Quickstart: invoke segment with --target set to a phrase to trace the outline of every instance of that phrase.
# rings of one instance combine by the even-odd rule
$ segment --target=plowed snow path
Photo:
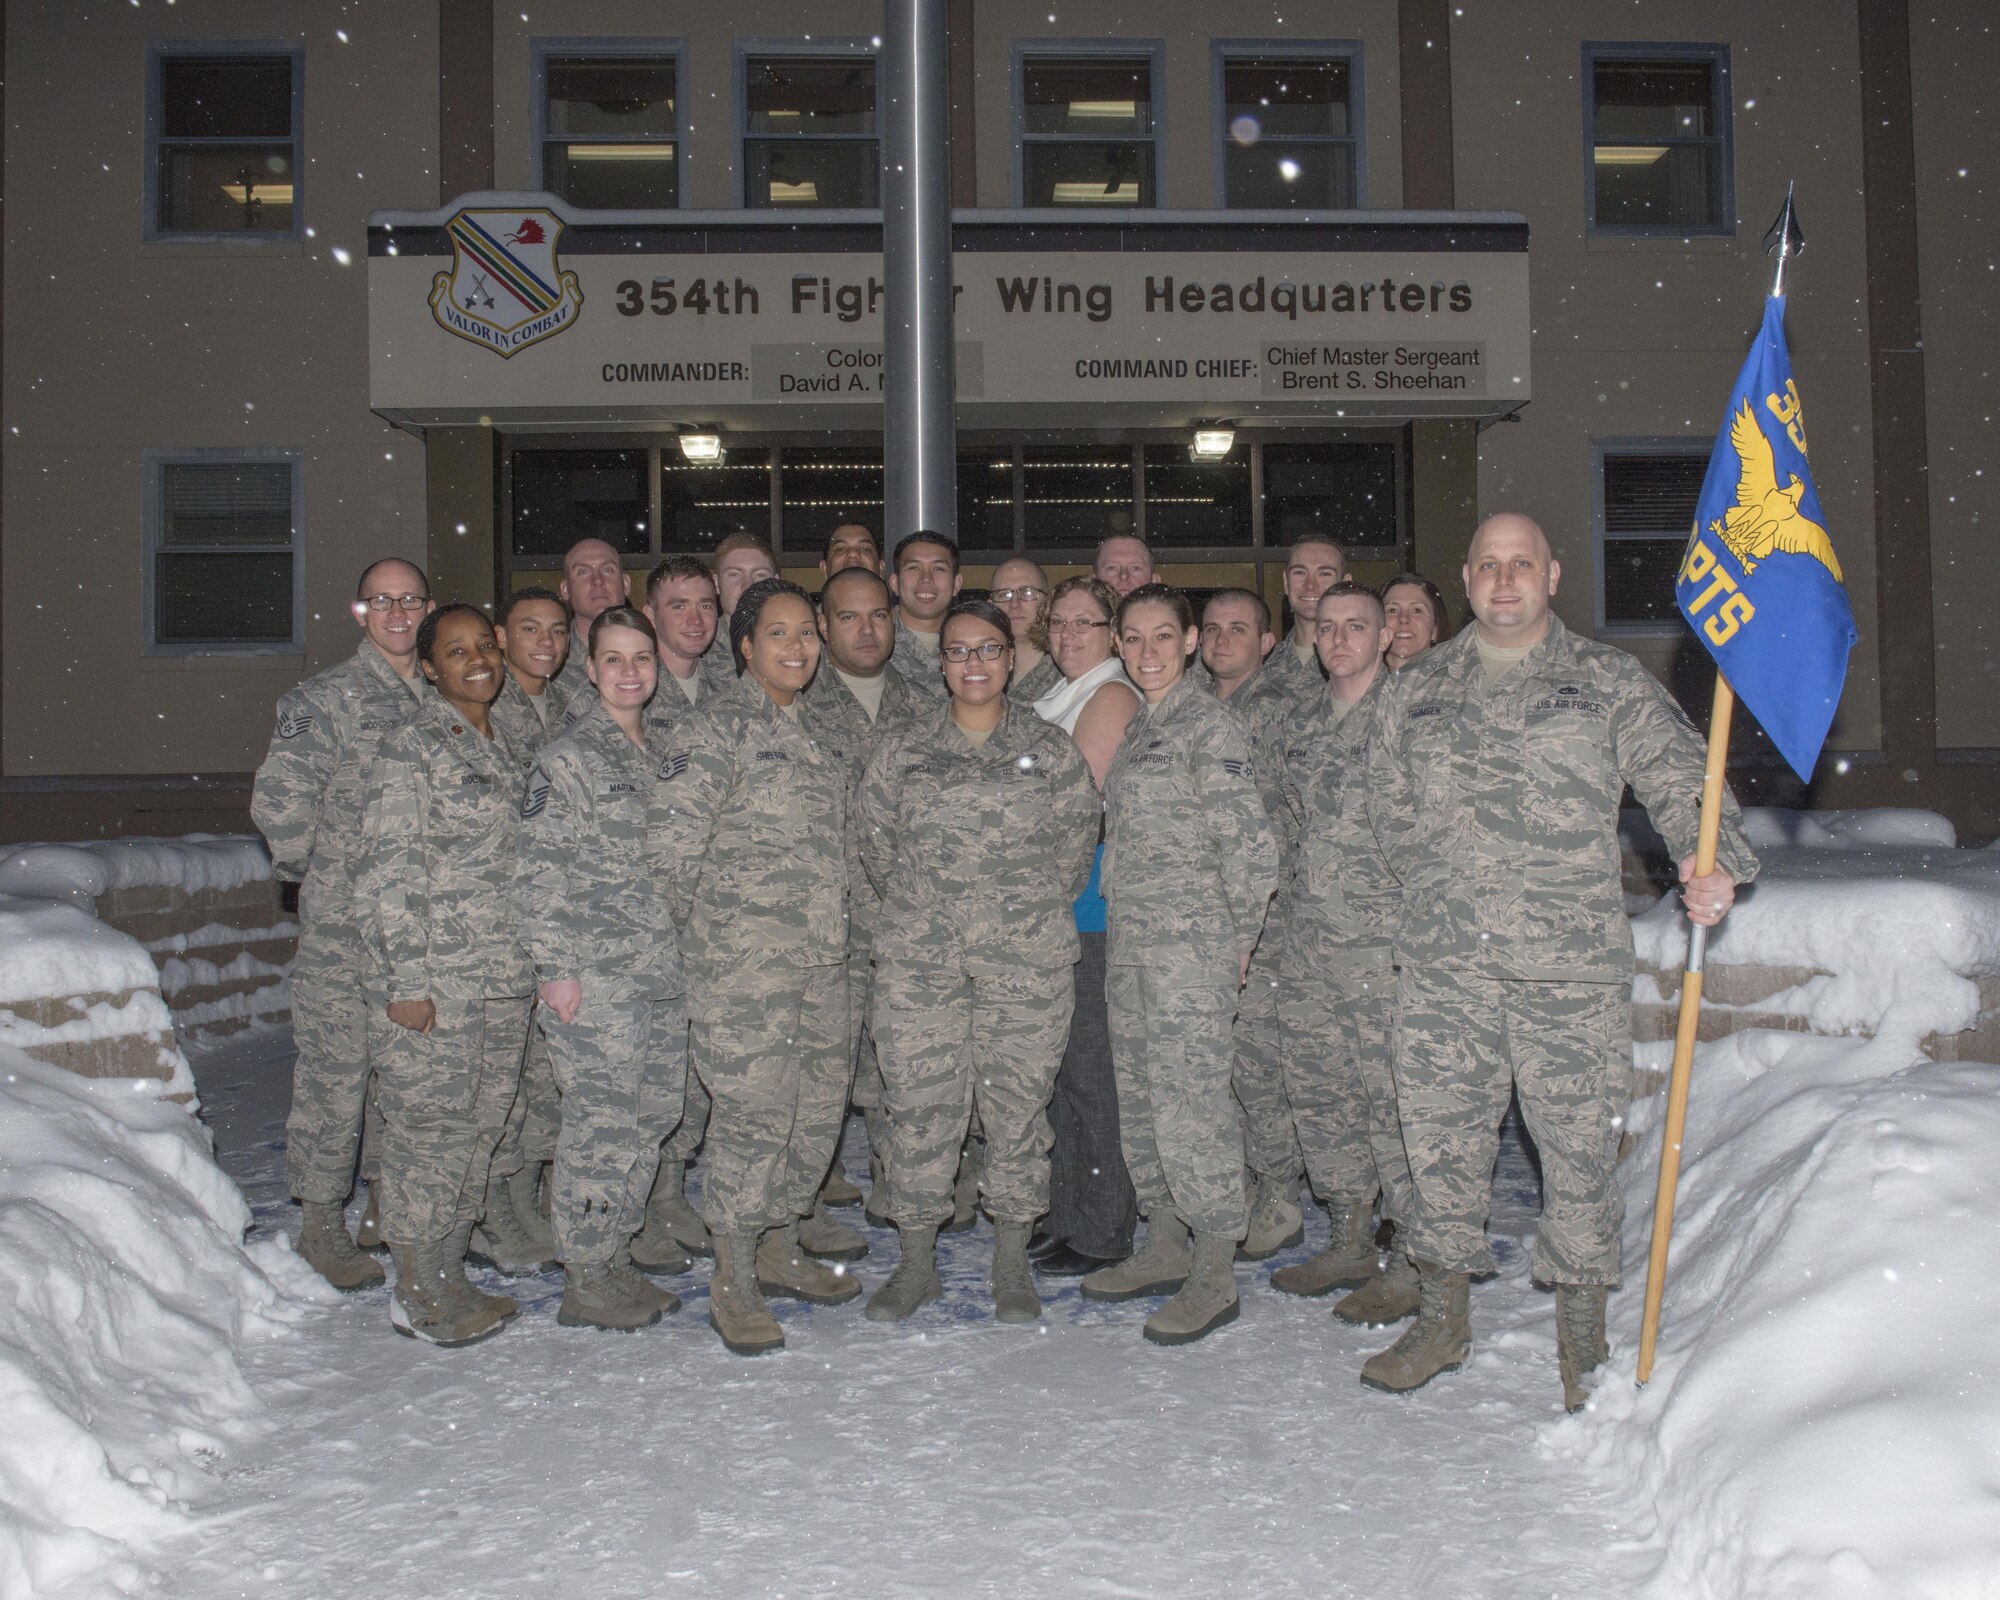
[[[627,1336],[557,1328],[560,1277],[509,1285],[527,1309],[503,1336],[463,1352],[440,1352],[392,1335],[380,1289],[324,1313],[293,1341],[253,1348],[251,1378],[271,1408],[272,1432],[225,1462],[203,1528],[155,1557],[163,1592],[186,1596],[614,1597],[867,1595],[873,1600],[959,1596],[1595,1597],[1633,1592],[1655,1562],[1618,1527],[1608,1495],[1536,1443],[1559,1413],[1551,1299],[1526,1281],[1537,1180],[1522,1148],[1509,1141],[1497,1180],[1494,1230],[1505,1270],[1473,1293],[1478,1347],[1469,1369],[1404,1399],[1363,1390],[1355,1373],[1384,1338],[1265,1287],[1269,1269],[1323,1243],[1325,1219],[1277,1263],[1238,1268],[1246,1296],[1241,1321],[1190,1350],[1160,1351],[1138,1338],[1149,1304],[1094,1306],[1065,1285],[1035,1330],[993,1324],[984,1290],[991,1226],[942,1242],[947,1298],[898,1328],[866,1323],[859,1309],[779,1304],[788,1350],[751,1362],[728,1355],[706,1326],[706,1263],[673,1283],[686,1308],[654,1329]],[[281,1181],[290,1039],[266,1033],[196,1059],[200,1088],[224,1163],[249,1195],[261,1229],[297,1230]],[[893,1265],[893,1238],[871,1231],[875,1253],[857,1269],[872,1288]]]

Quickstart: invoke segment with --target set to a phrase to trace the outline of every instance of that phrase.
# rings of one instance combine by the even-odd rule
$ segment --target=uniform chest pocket
[[[474,772],[448,774],[433,791],[437,820],[442,831],[461,837],[479,835],[490,829],[504,811],[511,818],[517,798],[511,791],[503,793],[501,785],[489,774]]]
[[[646,828],[651,784],[635,778],[618,778],[596,782],[592,791],[593,805],[600,827],[615,831],[622,837],[638,837]]]
[[[1602,786],[1614,768],[1609,704],[1585,688],[1566,685],[1553,692],[1535,695],[1524,708],[1523,739],[1526,755],[1553,777],[1579,778],[1587,789]]]

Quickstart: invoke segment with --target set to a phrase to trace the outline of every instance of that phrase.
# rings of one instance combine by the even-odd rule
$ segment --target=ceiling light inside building
[[[1058,204],[1088,204],[1137,205],[1139,198],[1139,185],[1134,181],[1123,181],[1110,185],[1095,180],[1087,182],[1059,181],[1053,185],[1053,201]]]
[[[678,443],[685,461],[696,464],[712,464],[720,461],[723,451],[719,432],[705,428],[679,432]]]
[[[1667,146],[1635,146],[1599,145],[1594,148],[1594,161],[1596,165],[1615,166],[1649,166],[1656,163],[1667,154]]]

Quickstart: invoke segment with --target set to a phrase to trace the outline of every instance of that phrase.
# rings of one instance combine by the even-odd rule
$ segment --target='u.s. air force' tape
[[[542,770],[538,767],[532,771],[522,802],[521,813],[524,820],[534,818],[544,811],[550,792],[551,785]]]
[[[281,715],[276,726],[277,737],[281,740],[291,740],[312,729],[315,725],[312,713],[302,710],[290,710]]]

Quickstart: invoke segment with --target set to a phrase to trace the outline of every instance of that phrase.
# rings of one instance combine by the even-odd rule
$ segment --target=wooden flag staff
[[[1707,927],[1692,924],[1682,982],[1655,1206],[1637,1371],[1639,1384],[1649,1382],[1654,1364],[1683,1145],[1693,1056],[1699,1026]],[[1694,868],[1696,878],[1714,871],[1718,845],[1727,752],[1736,697],[1730,683],[1718,672],[1714,690]],[[1789,183],[1784,208],[1772,232],[1778,259],[1771,294],[1782,296],[1786,259],[1804,245],[1794,226],[1792,189]]]

